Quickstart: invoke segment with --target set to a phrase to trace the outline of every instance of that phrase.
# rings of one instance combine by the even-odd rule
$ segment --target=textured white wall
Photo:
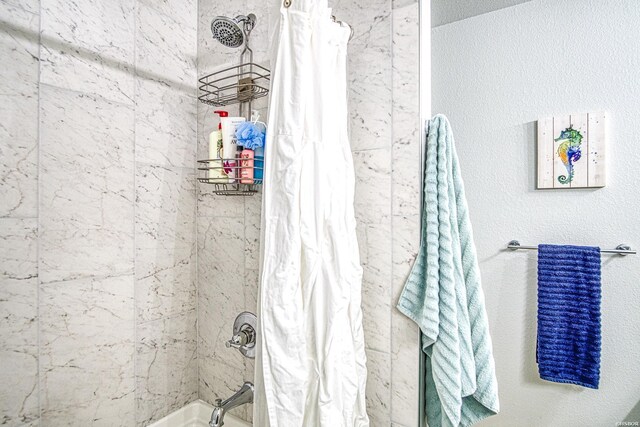
[[[486,0],[482,1],[472,0],[458,0],[454,1],[448,0],[431,0],[431,26],[435,27],[468,18],[515,5],[532,0]]]
[[[432,31],[433,113],[447,113],[454,128],[480,260],[493,340],[503,413],[484,422],[488,426],[578,426],[611,426],[620,421],[640,421],[640,256],[603,256],[602,357],[600,390],[591,390],[539,380],[535,360],[536,310],[536,253],[508,252],[503,249],[509,240],[517,238],[526,244],[567,243],[614,247],[623,241],[640,248],[640,191],[638,187],[640,91],[640,7],[636,1],[553,1],[534,1],[438,27]],[[593,190],[535,191],[535,120],[551,115],[602,110],[608,112],[608,183],[606,188]]]

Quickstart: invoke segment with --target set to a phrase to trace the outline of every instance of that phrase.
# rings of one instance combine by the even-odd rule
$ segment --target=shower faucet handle
[[[225,343],[227,348],[233,347],[234,348],[239,348],[248,344],[255,341],[255,332],[251,326],[246,324],[242,326],[246,327],[238,333],[233,336],[230,340]]]
[[[255,358],[256,328],[257,320],[255,315],[249,312],[244,312],[239,314],[235,320],[233,327],[233,335],[230,340],[226,341],[224,345],[228,348],[234,348],[241,352],[245,356],[251,358]]]
[[[235,341],[236,336],[235,336],[230,340],[225,342],[225,346],[228,348],[230,348],[232,347],[237,349],[241,346],[237,343]]]

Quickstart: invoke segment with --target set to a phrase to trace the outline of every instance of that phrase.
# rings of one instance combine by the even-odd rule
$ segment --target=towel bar
[[[601,249],[600,253],[607,253],[616,254],[624,256],[629,255],[634,255],[638,252],[636,250],[632,250],[630,246],[624,244],[620,244],[614,249]],[[536,246],[529,246],[521,245],[519,241],[513,240],[508,243],[507,248],[513,250],[536,250],[539,248]]]

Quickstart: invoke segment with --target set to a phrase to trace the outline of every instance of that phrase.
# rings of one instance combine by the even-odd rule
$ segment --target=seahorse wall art
[[[570,127],[562,131],[559,137],[554,140],[560,143],[557,150],[557,154],[567,169],[567,175],[561,175],[556,178],[562,184],[569,184],[573,180],[574,174],[574,163],[581,159],[581,148],[580,148],[583,137],[580,132]]]
[[[584,113],[550,117],[537,120],[537,189],[570,189],[604,187],[606,179],[605,145],[606,113]]]

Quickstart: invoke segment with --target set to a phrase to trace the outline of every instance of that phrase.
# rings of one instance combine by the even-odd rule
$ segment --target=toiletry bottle
[[[237,162],[236,158],[237,150],[237,138],[235,137],[236,125],[247,120],[242,117],[222,117],[221,120],[223,145],[224,163],[225,171],[228,177],[228,183],[236,183]]]
[[[242,172],[243,171],[241,159],[242,157],[242,153],[244,149],[244,147],[241,140],[237,139],[237,136],[236,138],[237,142],[236,149],[236,166],[237,164],[236,174],[237,182],[241,182]]]
[[[257,147],[254,151],[254,179],[260,182],[263,180],[264,156],[264,147]]]
[[[241,153],[241,183],[246,184],[254,184],[254,151],[245,147]]]
[[[263,178],[264,156],[264,146],[266,138],[266,124],[259,121],[260,116],[260,112],[255,109],[252,113],[251,121],[262,131],[262,141],[259,143],[253,143],[253,153],[245,155],[245,159],[250,156],[251,161],[247,161],[251,166],[251,183],[262,183]]]
[[[228,112],[219,110],[213,112],[218,115],[220,119],[217,130],[212,131],[209,136],[209,160],[215,160],[208,163],[208,167],[215,168],[207,170],[207,176],[211,182],[221,183],[226,182],[227,176],[224,171],[222,162],[223,156],[222,128],[221,119],[228,116]]]

